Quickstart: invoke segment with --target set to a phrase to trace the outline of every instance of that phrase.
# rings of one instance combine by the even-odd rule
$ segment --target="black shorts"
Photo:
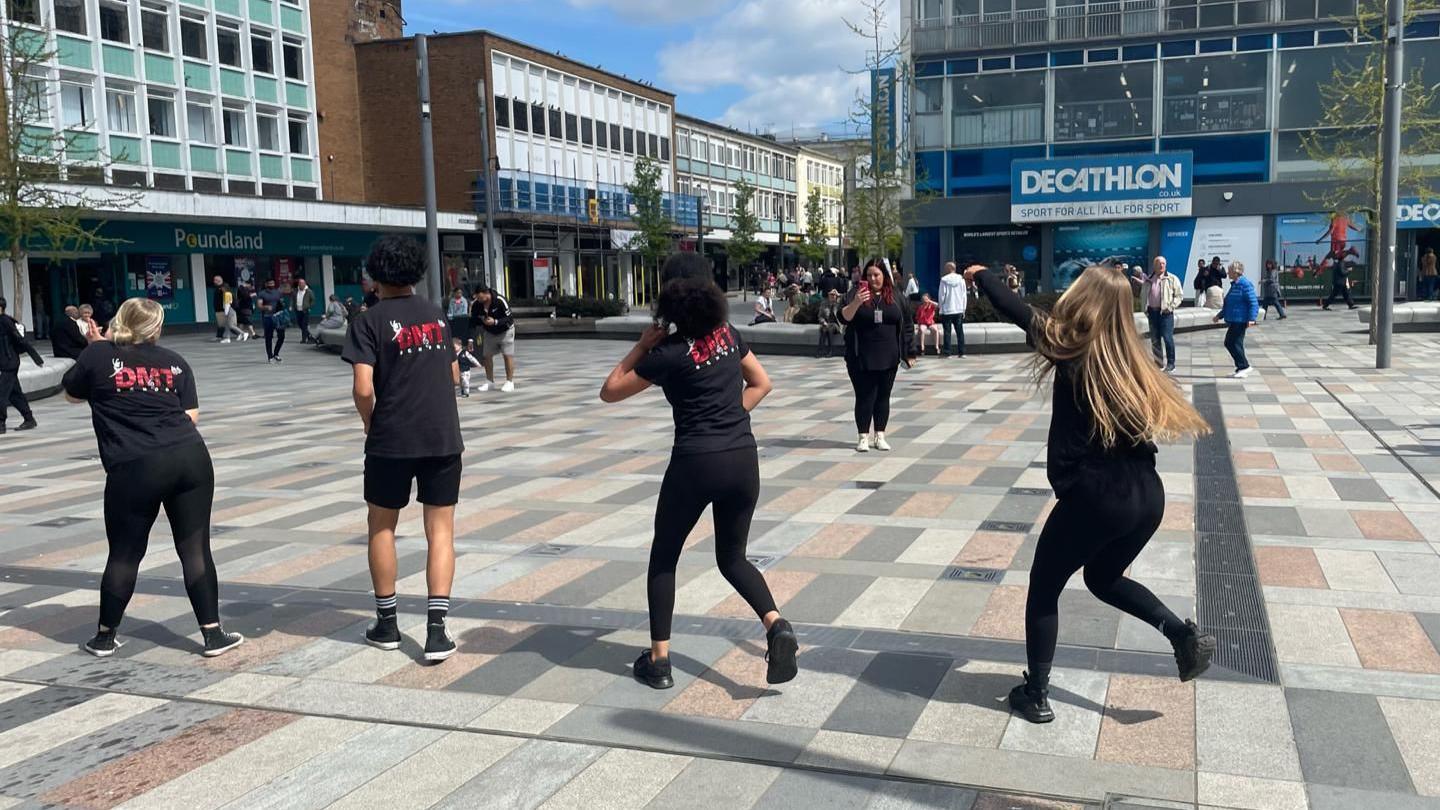
[[[416,458],[391,458],[366,455],[364,470],[364,498],[367,503],[386,509],[401,509],[409,504],[412,481],[416,484],[418,502],[425,505],[452,506],[457,504],[463,465],[459,454],[448,456]]]

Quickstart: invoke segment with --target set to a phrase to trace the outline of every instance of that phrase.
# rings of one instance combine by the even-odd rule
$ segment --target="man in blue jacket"
[[[1256,325],[1259,309],[1259,300],[1252,282],[1245,277],[1242,263],[1235,261],[1230,264],[1228,271],[1231,286],[1224,299],[1222,310],[1215,318],[1216,323],[1223,320],[1228,326],[1224,345],[1234,359],[1236,370],[1232,378],[1243,379],[1253,372],[1246,355],[1244,341],[1248,328]]]

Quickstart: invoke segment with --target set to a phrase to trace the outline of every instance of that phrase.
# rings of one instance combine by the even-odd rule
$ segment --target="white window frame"
[[[180,55],[185,58],[203,61],[209,61],[211,46],[209,31],[209,27],[205,18],[182,13],[179,17],[178,25],[180,45]],[[202,53],[197,56],[186,52],[186,41],[185,32],[187,24],[200,27]]]
[[[250,71],[273,78],[280,76],[275,69],[275,38],[273,32],[252,30],[251,29],[249,38]],[[255,63],[255,45],[258,40],[265,40],[269,46],[269,67],[263,70]]]
[[[175,141],[179,139],[179,133],[177,111],[177,97],[172,93],[153,90],[146,90],[146,121],[145,132],[152,138],[157,138],[170,141]],[[155,119],[153,105],[158,103],[169,105],[167,120],[170,135],[155,133],[154,123]]]
[[[280,117],[278,111],[266,110],[256,110],[256,145],[260,151],[268,153],[282,154],[285,150],[278,124]],[[267,121],[271,124],[273,135],[273,147],[266,147],[263,142],[266,129],[265,125]]]
[[[140,34],[139,43],[142,49],[148,52],[170,55],[174,53],[169,11],[164,7],[149,3],[141,3],[139,11],[140,23]],[[162,22],[161,32],[164,40],[158,48],[146,42],[146,22],[158,17]]]
[[[132,29],[128,3],[106,0],[98,4],[97,15],[97,37],[103,42],[109,42],[117,44],[128,45],[132,44],[135,33]],[[124,23],[124,36],[120,39],[112,39],[104,36],[104,13],[107,8],[119,14],[121,19]]]
[[[304,41],[295,36],[282,36],[280,57],[281,67],[281,72],[286,80],[302,82],[308,79],[306,69],[305,48]],[[288,75],[286,53],[292,48],[298,51],[297,66],[299,76]]]
[[[244,70],[246,65],[248,55],[247,50],[247,41],[238,23],[217,20],[215,24],[215,63],[220,66]],[[222,31],[227,34],[233,35],[235,40],[235,50],[237,58],[237,63],[233,64],[221,61],[222,49],[220,45],[220,35]]]
[[[308,116],[290,115],[286,117],[286,141],[289,154],[307,157],[311,155],[310,144],[310,122]],[[303,144],[298,150],[294,141],[291,127],[297,124],[303,127]]]
[[[62,78],[60,84],[60,126],[65,129],[92,129],[96,122],[96,114],[93,82]],[[71,123],[71,103],[72,97],[80,102],[80,113],[81,119],[79,123]]]
[[[215,128],[215,105],[213,100],[202,98],[194,98],[187,96],[185,103],[186,117],[186,136],[188,141],[197,144],[211,146],[220,145]],[[201,132],[197,133],[194,125],[198,119],[201,124]],[[194,112],[203,110],[204,116],[197,119]]]
[[[250,116],[244,107],[221,106],[221,141],[227,147],[237,149],[249,149],[249,142],[248,124]],[[236,134],[238,142],[230,143],[230,133]]]
[[[68,3],[79,8],[80,31],[60,27],[58,23],[59,16],[52,7],[52,25],[57,31],[84,36],[88,36],[90,29],[90,23],[88,15],[88,7],[84,0],[55,0],[56,8],[62,3]]]
[[[138,98],[135,88],[127,86],[107,86],[105,95],[106,107],[106,121],[109,132],[131,135],[139,134],[139,125],[137,105]],[[117,112],[121,122],[117,124]],[[128,129],[125,123],[128,117]],[[117,107],[116,100],[120,102]]]

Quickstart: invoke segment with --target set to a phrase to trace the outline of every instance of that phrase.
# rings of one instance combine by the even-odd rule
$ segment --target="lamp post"
[[[429,271],[425,282],[426,296],[435,302],[443,304],[440,276],[442,271],[439,245],[436,182],[434,167],[434,150],[429,79],[429,66],[427,36],[418,33],[415,38],[417,56],[418,90],[420,109],[422,170],[425,211],[425,223]]]
[[[1403,84],[1403,26],[1404,0],[1387,0],[1386,40],[1381,142],[1380,237],[1378,288],[1372,297],[1375,315],[1376,369],[1386,369],[1391,366],[1398,202],[1398,176],[1400,159],[1401,107]]]

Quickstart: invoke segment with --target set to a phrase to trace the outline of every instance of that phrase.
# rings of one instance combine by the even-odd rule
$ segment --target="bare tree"
[[[903,226],[900,203],[908,178],[900,143],[886,141],[887,133],[898,133],[893,116],[893,101],[900,88],[892,86],[888,98],[874,92],[858,92],[853,104],[849,122],[859,137],[859,145],[849,162],[855,167],[855,192],[847,197],[846,228],[862,255],[894,257],[895,247],[900,241]],[[902,59],[906,43],[905,34],[892,32],[886,0],[860,0],[861,15],[857,20],[844,19],[846,26],[858,37],[866,41],[865,67],[849,72],[874,78],[879,71],[893,70]]]
[[[97,185],[111,159],[90,122],[78,127],[56,127],[50,112],[53,99],[46,76],[55,56],[47,31],[12,23],[0,30],[0,141],[0,238],[4,239],[2,256],[11,263],[15,291],[24,290],[28,250],[35,246],[60,254],[90,251],[122,241],[102,236],[96,211],[128,209],[138,198],[138,193]],[[23,320],[30,302],[20,295],[11,304],[11,315]]]
[[[1385,0],[1358,0],[1354,21],[1358,45],[1338,53],[1331,79],[1320,87],[1322,103],[1316,127],[1300,133],[1302,150],[1308,158],[1322,166],[1329,182],[1325,189],[1310,196],[1328,212],[1363,212],[1371,224],[1379,224],[1380,214],[1382,154],[1380,136],[1385,85]],[[1404,130],[1399,171],[1399,196],[1432,199],[1440,179],[1440,166],[1432,158],[1440,152],[1440,85],[1428,85],[1418,67],[1406,72],[1401,116]],[[1408,27],[1416,14],[1440,8],[1434,0],[1407,3],[1405,23]],[[1368,282],[1372,297],[1379,294],[1379,257],[1371,255]],[[1372,306],[1371,343],[1375,340],[1374,310]]]

